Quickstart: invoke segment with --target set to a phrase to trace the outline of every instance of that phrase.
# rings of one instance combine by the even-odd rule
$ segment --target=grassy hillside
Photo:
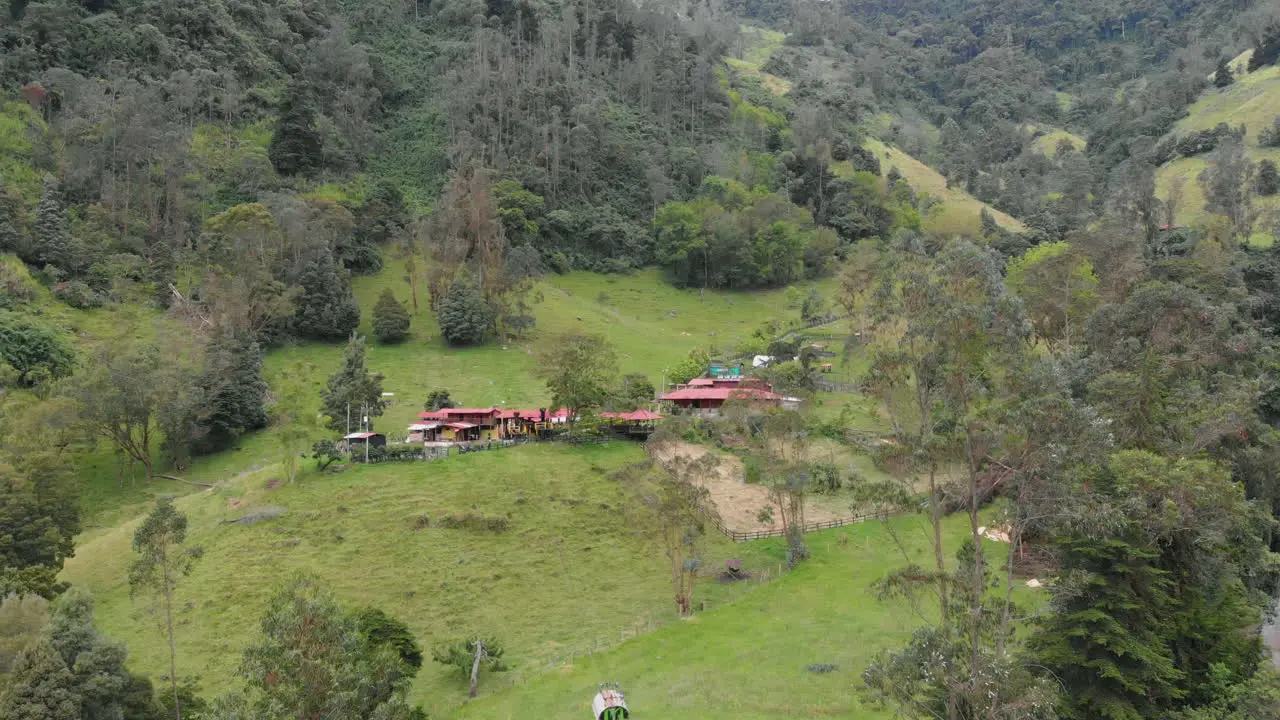
[[[627,275],[599,275],[583,272],[547,277],[539,288],[543,300],[533,308],[538,327],[527,341],[505,345],[494,343],[474,348],[451,348],[440,338],[434,317],[424,303],[413,320],[411,339],[398,345],[371,345],[368,365],[386,376],[384,390],[395,393],[397,399],[378,427],[394,433],[416,416],[431,388],[447,388],[458,402],[472,406],[544,406],[549,400],[544,382],[537,375],[536,352],[541,345],[560,333],[577,331],[602,334],[615,346],[621,373],[643,373],[659,386],[665,370],[686,357],[692,348],[714,346],[727,351],[768,320],[789,321],[798,319],[798,311],[787,307],[784,291],[742,293],[675,289],[664,281],[655,269]],[[269,376],[276,377],[301,365],[316,393],[341,362],[342,346],[307,344],[270,353],[267,363]],[[379,275],[354,279],[353,286],[364,315],[361,332],[370,333],[370,311],[377,297],[387,286],[407,300],[401,264],[392,261]],[[835,282],[827,279],[817,286],[828,291]]]
[[[416,418],[429,391],[436,388],[448,388],[457,401],[470,405],[543,407],[550,401],[543,380],[537,376],[536,350],[558,332],[579,331],[603,334],[617,349],[621,373],[645,373],[657,387],[665,370],[686,357],[691,348],[712,346],[728,350],[769,319],[785,322],[798,320],[798,311],[788,307],[785,291],[745,293],[675,289],[663,280],[658,271],[643,271],[624,276],[577,273],[547,277],[538,287],[543,300],[533,307],[538,327],[524,342],[505,345],[494,343],[474,348],[452,348],[443,342],[425,300],[413,320],[411,339],[397,345],[380,345],[370,336],[368,358],[370,368],[385,375],[384,389],[396,397],[374,427],[393,436]],[[165,480],[134,486],[118,482],[116,457],[105,447],[85,458],[81,478],[89,526],[109,525],[132,516],[154,494],[186,494],[198,488]],[[265,372],[274,396],[286,391],[307,393],[319,410],[319,394],[329,376],[340,367],[343,349],[341,344],[306,343],[273,350],[267,354]],[[128,303],[86,312],[71,309],[46,297],[37,303],[41,313],[58,319],[58,323],[84,343],[121,333],[146,335],[157,313]],[[275,427],[242,438],[234,449],[196,461],[182,476],[198,482],[222,482],[248,470],[281,474],[278,464],[283,454]],[[407,304],[402,262],[390,261],[378,275],[354,278],[353,286],[363,313],[362,333],[370,333],[370,313],[377,296],[388,286]],[[828,293],[836,281],[828,279],[813,285]]]
[[[749,26],[742,26],[741,57],[726,57],[725,61],[730,67],[747,76],[759,78],[762,85],[775,94],[784,95],[790,91],[792,84],[789,80],[761,71],[762,66],[766,63],[773,52],[782,45],[786,35],[782,32]]]
[[[299,570],[316,573],[347,603],[376,605],[408,623],[425,645],[477,628],[502,637],[515,668],[505,682],[527,678],[590,649],[608,647],[639,628],[671,621],[674,615],[665,563],[625,522],[626,495],[605,473],[642,457],[639,446],[621,443],[584,448],[550,445],[471,454],[437,462],[359,467],[335,474],[310,473],[294,486],[265,489],[270,472],[243,473],[226,487],[181,498],[178,505],[191,519],[191,543],[202,547],[204,556],[179,591],[180,671],[201,676],[207,693],[229,689],[242,648],[254,637],[265,602],[280,580]],[[128,643],[134,666],[157,676],[168,662],[161,633],[145,602],[130,600],[126,578],[135,521],[88,533],[64,572],[67,580],[90,587],[98,601],[98,619],[105,632]],[[417,679],[412,696],[433,712],[444,712],[466,697],[463,682],[442,667],[428,664]],[[706,566],[718,569],[727,558],[739,558],[756,571],[776,568],[782,550],[774,544],[734,545],[719,535],[710,539]],[[500,534],[437,527],[441,515],[468,513],[509,519],[511,529]],[[713,608],[742,593],[750,584],[723,585],[706,581],[698,593]],[[285,509],[282,516],[250,524],[228,523],[267,506]],[[418,517],[431,518],[432,526],[415,530]]]
[[[1280,67],[1270,66],[1251,73],[1244,73],[1248,58],[1248,52],[1232,62],[1238,73],[1234,84],[1224,89],[1210,88],[1189,108],[1189,115],[1177,124],[1173,132],[1178,134],[1212,128],[1223,121],[1233,126],[1244,125],[1247,129],[1245,144],[1247,155],[1255,162],[1265,159],[1280,162],[1280,149],[1266,149],[1258,146],[1258,137],[1263,129],[1270,126],[1280,113]],[[1207,166],[1207,155],[1190,158],[1178,158],[1159,169],[1157,176],[1157,191],[1160,197],[1167,197],[1171,187],[1180,179],[1183,184],[1182,197],[1176,220],[1178,225],[1195,225],[1205,222],[1204,197],[1197,181],[1198,176]],[[1280,213],[1280,197],[1255,198],[1255,205],[1262,214],[1260,220],[1263,225],[1275,225],[1267,216]],[[1271,237],[1259,235],[1254,241],[1269,242]]]
[[[1032,144],[1035,149],[1049,158],[1056,156],[1058,144],[1064,140],[1069,142],[1078,150],[1083,150],[1087,143],[1085,139],[1066,130],[1047,126],[1030,125],[1026,128],[1033,134],[1037,132],[1042,133],[1034,139]]]
[[[910,559],[926,565],[930,560],[925,522],[917,518],[897,518],[890,523],[906,544],[906,556],[899,552],[888,527],[876,521],[808,536],[814,556],[798,569],[733,603],[630,641],[609,652],[577,661],[528,683],[467,705],[459,717],[488,720],[510,720],[533,717],[549,720],[573,720],[589,716],[589,703],[599,681],[622,682],[636,717],[711,720],[784,720],[825,717],[888,718],[891,714],[861,703],[856,690],[862,670],[878,651],[904,642],[921,621],[905,607],[876,600],[871,584]],[[957,540],[965,532],[958,516],[949,523],[950,540]],[[1033,607],[1041,597],[1023,588],[1018,592],[1022,604]],[[805,669],[812,664],[836,664],[836,671],[820,675]],[[1000,557],[1004,546],[987,543],[991,558]]]
[[[892,147],[874,138],[868,138],[865,144],[881,161],[882,175],[895,166],[916,192],[926,192],[943,201],[943,210],[925,219],[925,229],[934,232],[980,235],[980,212],[985,206],[1001,226],[1009,230],[1020,232],[1026,229],[1020,221],[979,201],[960,188],[948,188],[946,180],[941,174],[898,148]],[[745,75],[759,78],[764,87],[777,94],[785,94],[791,90],[791,81],[761,71],[771,54],[782,46],[785,35],[779,32],[751,27],[743,27],[741,58],[726,58],[726,64]],[[872,119],[872,128],[885,131],[893,125],[894,117],[883,113]],[[1059,130],[1045,136],[1054,138],[1049,148],[1050,154],[1060,137],[1075,138],[1082,147],[1084,140]],[[852,169],[848,160],[833,164],[833,172],[839,176],[851,173]],[[845,70],[832,61],[825,60],[815,64],[837,74]]]
[[[1000,211],[986,205],[959,188],[948,188],[946,179],[940,173],[899,149],[872,138],[868,138],[865,145],[880,159],[882,174],[886,174],[895,166],[916,192],[926,192],[943,201],[942,210],[925,218],[925,230],[937,232],[956,232],[980,235],[980,213],[984,207],[992,214],[1000,225],[1009,230],[1020,232],[1026,229],[1020,221]],[[849,173],[851,169],[847,161],[835,165],[835,174]]]

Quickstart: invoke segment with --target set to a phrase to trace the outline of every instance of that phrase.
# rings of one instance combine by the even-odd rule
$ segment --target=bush
[[[815,462],[810,464],[809,470],[812,486],[817,493],[828,494],[836,492],[842,488],[843,484],[842,476],[839,468],[832,464]]]
[[[435,522],[437,526],[448,529],[456,529],[497,534],[505,533],[509,528],[509,521],[503,517],[491,517],[468,513],[464,515],[445,515]]]
[[[105,298],[84,282],[76,280],[61,282],[54,286],[54,293],[55,297],[70,306],[77,309],[88,309],[102,307],[105,303]]]
[[[402,303],[396,299],[391,289],[387,288],[382,294],[373,309],[372,322],[375,335],[381,343],[398,343],[407,337],[411,321],[408,311]]]
[[[0,310],[0,361],[17,371],[19,384],[33,386],[44,381],[70,376],[74,365],[74,355],[70,345],[52,328],[11,312]]]
[[[395,651],[405,665],[411,669],[410,675],[414,675],[421,668],[424,658],[421,648],[407,625],[401,621],[389,616],[379,608],[366,607],[355,611],[355,621],[360,632],[371,648],[389,647]]]
[[[1280,116],[1277,116],[1273,121],[1270,127],[1264,128],[1259,135],[1259,145],[1263,147],[1273,148],[1280,147]]]
[[[34,285],[24,267],[19,262],[15,265],[0,263],[0,309],[8,309],[35,299],[36,294]]]

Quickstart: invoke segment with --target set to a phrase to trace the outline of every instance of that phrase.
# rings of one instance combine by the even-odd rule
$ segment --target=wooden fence
[[[708,513],[707,518],[720,532],[735,542],[740,542],[784,536],[786,531],[781,528],[755,531],[737,531],[727,528],[719,518]],[[803,526],[804,533],[836,528],[861,522],[878,516],[873,514],[865,514],[823,522],[808,523]]]

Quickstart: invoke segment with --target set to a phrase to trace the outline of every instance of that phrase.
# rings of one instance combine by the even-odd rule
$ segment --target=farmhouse
[[[419,414],[419,422],[409,426],[407,442],[415,442],[448,444],[466,442],[513,439],[535,435],[567,421],[570,413],[564,409],[550,411],[544,409],[453,408],[447,408],[436,411],[426,411]]]
[[[771,386],[759,380],[748,378],[696,378],[684,385],[678,386],[676,390],[662,395],[659,399],[664,402],[669,402],[681,410],[695,414],[712,416],[718,414],[728,400],[738,400],[775,406],[782,406],[785,397],[773,392]]]

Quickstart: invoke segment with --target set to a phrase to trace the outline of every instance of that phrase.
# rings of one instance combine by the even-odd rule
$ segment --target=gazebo
[[[630,436],[646,437],[653,432],[656,426],[656,421],[664,417],[659,413],[644,409],[638,409],[633,411],[624,413],[610,412],[600,412],[600,418],[607,421],[617,431]]]

